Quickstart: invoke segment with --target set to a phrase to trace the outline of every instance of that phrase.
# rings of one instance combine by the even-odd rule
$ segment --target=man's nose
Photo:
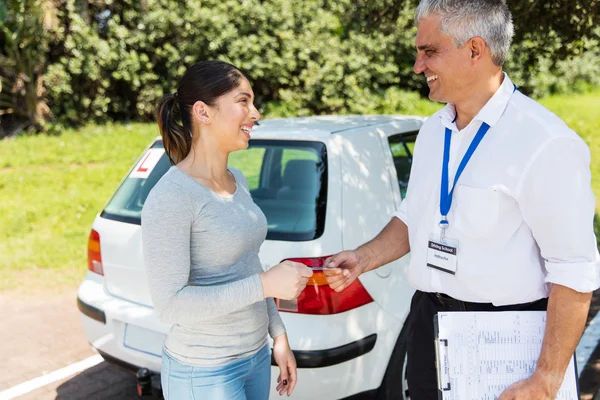
[[[423,73],[426,69],[425,62],[424,64],[423,58],[421,55],[417,55],[413,68],[413,71],[417,74]]]

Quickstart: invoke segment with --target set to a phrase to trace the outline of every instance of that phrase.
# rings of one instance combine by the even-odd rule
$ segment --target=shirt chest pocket
[[[522,224],[522,220],[518,205],[512,198],[499,190],[478,188],[462,185],[458,185],[454,193],[454,221],[449,222],[465,236],[472,238],[489,238],[501,243],[506,242]]]

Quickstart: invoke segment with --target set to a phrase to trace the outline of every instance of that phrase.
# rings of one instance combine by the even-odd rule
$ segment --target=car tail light
[[[100,237],[98,232],[92,229],[88,241],[88,268],[89,270],[98,274],[103,275],[103,268],[101,255],[100,244]]]
[[[315,270],[308,282],[305,289],[296,300],[287,301],[287,300],[275,299],[277,306],[280,311],[307,314],[318,314],[322,315],[331,314],[336,314],[360,307],[374,301],[358,279],[345,289],[339,293],[329,287],[323,271]],[[320,257],[318,258],[290,258],[285,260],[298,262],[312,268],[319,267],[323,267],[325,260],[329,257]]]

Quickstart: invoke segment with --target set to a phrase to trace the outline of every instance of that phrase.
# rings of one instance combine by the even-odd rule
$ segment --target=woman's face
[[[247,79],[242,78],[238,86],[229,92],[220,97],[217,101],[216,107],[212,107],[210,129],[213,134],[221,150],[229,152],[246,149],[251,136],[251,131],[255,123],[261,116],[259,112],[253,104],[254,94],[250,85]]]

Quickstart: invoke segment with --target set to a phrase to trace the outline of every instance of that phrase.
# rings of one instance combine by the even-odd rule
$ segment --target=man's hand
[[[324,264],[327,269],[323,270],[330,287],[337,292],[339,292],[343,290],[355,281],[366,269],[366,265],[361,260],[361,255],[356,251],[344,251],[327,259]]]
[[[556,397],[562,383],[563,377],[557,378],[545,377],[538,373],[534,373],[530,378],[517,382],[512,385],[505,390],[497,400],[554,400]]]
[[[370,271],[395,260],[407,254],[410,250],[408,238],[408,228],[399,218],[392,218],[390,222],[384,228],[374,239],[366,243],[353,251],[343,251],[331,257],[325,261],[324,267],[327,267],[324,271],[329,286],[339,293],[355,281],[362,273]]]
[[[498,400],[522,400],[555,399],[564,378],[565,372],[582,334],[589,309],[592,293],[581,293],[561,285],[553,284],[549,295],[546,326],[541,353],[536,366],[536,370],[530,378],[516,383],[505,390]]]

